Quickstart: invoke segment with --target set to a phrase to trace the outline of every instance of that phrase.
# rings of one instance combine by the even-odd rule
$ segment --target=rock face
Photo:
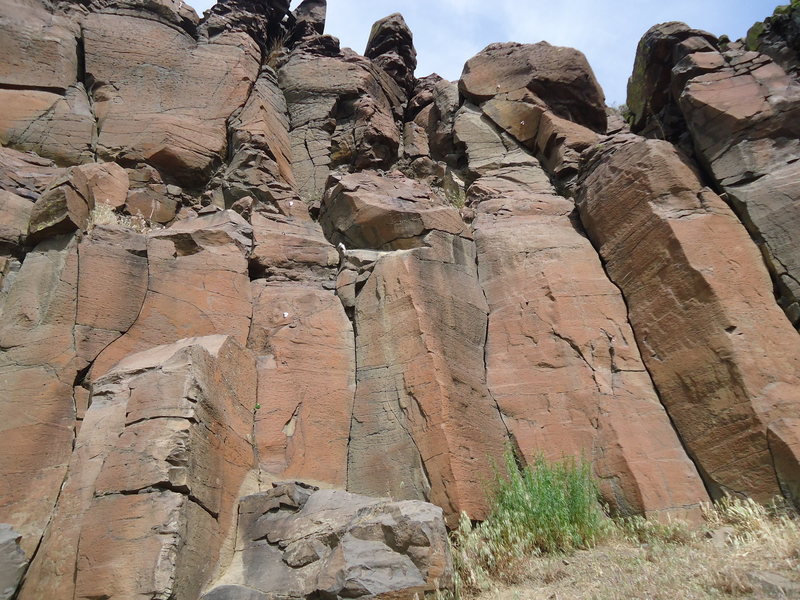
[[[237,545],[232,565],[211,590],[202,596],[202,600],[232,600],[236,598],[268,599],[277,597],[295,599],[320,597],[333,598],[409,598],[449,587],[452,575],[452,567],[441,509],[425,503],[413,501],[395,502],[351,494],[336,490],[323,490],[297,482],[274,485],[272,490],[243,498],[240,504]]]
[[[727,42],[678,22],[657,25],[641,41],[629,89],[630,125],[604,103],[603,93],[582,53],[548,44],[492,44],[467,62],[459,82],[417,75],[413,35],[399,13],[375,23],[363,57],[325,33],[326,1],[221,0],[201,17],[180,0],[0,0],[0,529],[0,598],[32,600],[417,598],[454,585],[445,527],[483,518],[492,510],[486,489],[509,450],[520,465],[569,456],[588,460],[604,502],[617,514],[695,519],[701,502],[728,492],[767,501],[777,493],[800,505],[800,337],[798,214],[800,91],[797,84],[796,3],[778,10],[741,42]]]
[[[759,252],[734,214],[718,196],[700,183],[699,179],[670,143],[624,136],[592,154],[579,188],[578,205],[584,225],[604,260],[610,277],[625,294],[631,321],[645,360],[663,401],[712,492],[744,494],[765,500],[780,492],[767,432],[780,419],[794,417],[800,397],[797,369],[800,358],[800,340],[771,298],[771,283]],[[796,472],[798,458],[790,441],[782,451],[783,472]]]
[[[80,598],[196,597],[212,575],[222,541],[236,518],[236,504],[245,476],[253,469],[254,456],[251,439],[256,397],[251,383],[256,373],[253,357],[230,337],[210,336],[158,347],[129,356],[93,385],[91,403],[75,445],[69,472],[54,512],[52,526],[43,540],[20,593],[20,598]]]
[[[800,258],[796,224],[800,218],[798,211],[798,127],[800,111],[800,83],[766,55],[735,48],[719,53],[715,38],[679,23],[669,23],[652,28],[640,42],[635,70],[629,85],[630,104],[635,118],[633,130],[649,136],[684,140],[684,149],[695,154],[725,194],[763,253],[778,288],[780,303],[793,323],[800,326]]]

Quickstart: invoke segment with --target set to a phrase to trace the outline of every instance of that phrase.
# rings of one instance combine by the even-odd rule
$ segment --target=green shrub
[[[457,575],[457,584],[467,589],[477,590],[490,586],[493,579],[500,578],[514,568],[514,564],[524,557],[545,553],[559,553],[592,546],[609,531],[610,521],[599,504],[597,488],[592,478],[590,466],[585,462],[568,458],[549,464],[544,458],[538,457],[531,466],[519,469],[512,453],[507,451],[504,458],[506,472],[497,476],[494,489],[490,496],[490,514],[484,522],[473,527],[466,515],[462,514],[460,525],[453,535],[453,552]]]

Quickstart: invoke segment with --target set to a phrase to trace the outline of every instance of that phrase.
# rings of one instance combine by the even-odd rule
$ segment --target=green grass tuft
[[[529,466],[519,470],[512,452],[507,451],[504,458],[506,473],[498,475],[490,500],[491,512],[485,521],[473,527],[466,515],[462,515],[460,526],[453,534],[453,548],[458,584],[464,589],[479,590],[490,586],[492,581],[508,571],[515,562],[532,555],[569,552],[575,549],[591,547],[609,531],[611,522],[600,507],[597,488],[592,478],[589,464],[569,458],[551,464],[540,456]]]

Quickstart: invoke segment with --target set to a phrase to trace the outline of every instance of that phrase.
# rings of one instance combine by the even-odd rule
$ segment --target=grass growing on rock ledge
[[[737,598],[800,598],[800,523],[795,512],[779,503],[764,507],[751,500],[730,497],[703,508],[703,522],[691,527],[679,521],[660,522],[637,517],[611,520],[601,508],[588,465],[568,460],[550,464],[540,459],[529,468],[519,470],[510,454],[505,459],[507,475],[498,478],[491,500],[492,512],[483,523],[473,526],[465,516],[451,538],[458,585],[456,599],[499,600],[627,600],[632,598],[654,600],[703,600]]]

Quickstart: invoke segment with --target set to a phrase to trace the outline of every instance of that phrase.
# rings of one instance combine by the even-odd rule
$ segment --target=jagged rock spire
[[[413,44],[413,36],[402,15],[397,12],[376,22],[372,28],[365,52],[365,56],[382,68],[408,93],[412,93],[415,83],[414,72],[417,66],[416,51]]]

